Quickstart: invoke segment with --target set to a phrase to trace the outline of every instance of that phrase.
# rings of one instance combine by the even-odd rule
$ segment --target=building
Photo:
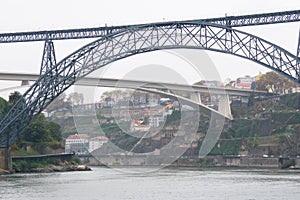
[[[73,135],[69,135],[67,139],[65,141],[65,152],[67,153],[71,153],[73,152],[77,154],[87,154],[89,149],[89,136],[86,134],[75,134]]]
[[[246,77],[240,77],[235,80],[232,80],[228,79],[225,85],[225,87],[230,88],[247,89],[255,89],[255,83],[256,77],[244,76]]]
[[[150,116],[149,119],[149,126],[152,127],[159,127],[161,123],[162,124],[165,120],[165,117],[162,115],[153,115],[155,116]]]
[[[102,95],[99,103],[101,103],[101,107],[110,107],[117,106],[124,107],[133,106],[137,107],[142,106],[154,106],[158,105],[160,96],[156,94],[146,93],[148,92],[136,91],[133,92],[129,91],[122,91],[116,90],[104,95]]]
[[[159,103],[160,96],[156,94],[146,93],[147,94],[146,97],[146,101],[148,106],[157,106]]]
[[[235,80],[231,80],[227,82],[225,86],[227,88],[235,88],[236,82]]]
[[[255,77],[246,76],[244,77],[237,78],[235,85],[235,88],[244,89],[256,89],[251,87],[254,85],[252,84],[255,83]]]
[[[92,152],[97,149],[101,148],[104,144],[108,142],[110,140],[107,137],[103,136],[100,136],[92,138],[89,140],[89,152]]]

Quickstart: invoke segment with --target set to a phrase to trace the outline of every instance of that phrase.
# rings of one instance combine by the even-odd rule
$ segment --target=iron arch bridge
[[[98,69],[112,62],[131,56],[142,53],[164,49],[187,48],[215,51],[233,55],[247,59],[278,72],[288,78],[299,84],[300,84],[300,72],[298,62],[298,57],[278,46],[253,35],[224,26],[200,21],[198,22],[171,22],[134,26],[106,35],[95,41],[81,48],[55,65],[43,72],[35,84],[31,86],[28,90],[3,119],[0,125],[0,146],[11,146],[29,122],[59,95],[81,78]]]

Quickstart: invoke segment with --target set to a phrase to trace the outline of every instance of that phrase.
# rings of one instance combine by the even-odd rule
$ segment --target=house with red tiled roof
[[[255,77],[246,76],[244,77],[237,78],[235,85],[235,88],[244,89],[251,89],[253,81],[254,83],[255,81]]]

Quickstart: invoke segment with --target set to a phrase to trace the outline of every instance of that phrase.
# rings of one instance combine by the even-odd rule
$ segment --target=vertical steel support
[[[298,80],[300,83],[300,57],[299,59],[300,55],[300,30],[299,28],[299,32],[298,43],[297,49],[296,60],[297,58],[296,63],[296,67],[298,71]]]
[[[1,168],[8,171],[12,171],[12,162],[9,150],[9,148],[5,148],[7,147],[3,148],[1,146],[0,151],[0,168]]]
[[[1,147],[0,148],[0,168],[1,168],[8,171],[12,171],[12,164],[10,152],[9,143],[8,145],[10,135],[6,133],[3,137],[6,137],[6,142],[5,146]],[[3,117],[2,111],[0,106],[0,122],[2,121]]]
[[[1,109],[1,106],[0,108],[0,123],[2,121],[3,117]]]
[[[7,137],[7,142],[5,146],[6,147],[0,147],[0,168],[1,168],[8,171],[12,171],[12,159],[10,153],[10,148],[8,144],[9,138],[9,134],[5,134],[7,135],[3,137]]]
[[[45,74],[45,72],[46,72],[51,69],[56,65],[56,59],[54,45],[52,41],[50,40],[46,40],[44,46],[44,48],[42,60],[40,72],[40,75]]]

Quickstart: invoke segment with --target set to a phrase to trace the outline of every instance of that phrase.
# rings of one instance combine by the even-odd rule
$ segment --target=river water
[[[164,169],[150,173],[130,173],[114,169],[99,167],[94,167],[93,171],[81,172],[48,173],[34,174],[17,174],[0,176],[0,199],[7,200],[104,200],[118,200],[122,199],[131,200],[166,200],[223,199],[233,200],[250,199],[300,199],[300,171],[266,170],[210,169],[201,170],[183,169]]]

